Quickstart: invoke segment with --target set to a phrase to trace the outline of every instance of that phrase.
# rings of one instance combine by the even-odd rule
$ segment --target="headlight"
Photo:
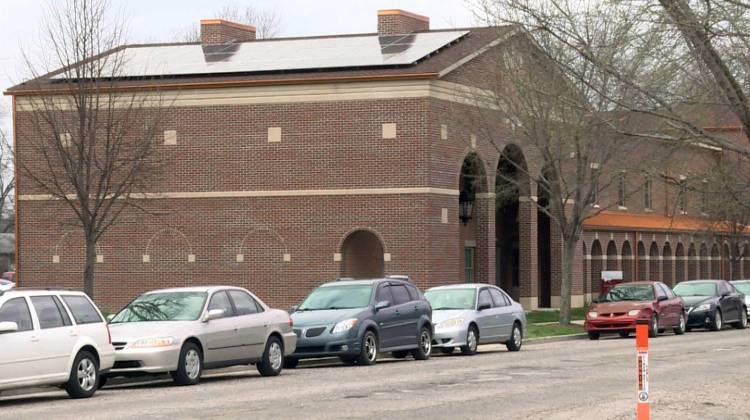
[[[335,334],[347,331],[351,329],[357,325],[358,321],[358,320],[354,318],[352,319],[345,320],[340,322],[335,325],[332,331],[333,334]]]
[[[174,342],[174,337],[160,337],[158,338],[148,338],[140,339],[129,346],[132,348],[147,348],[166,347],[171,346]]]
[[[446,320],[439,323],[438,326],[440,328],[453,328],[461,326],[465,323],[463,318],[454,318],[452,319]]]
[[[598,317],[598,313],[594,311],[592,311],[588,313],[588,317],[592,319],[594,319]]]
[[[641,310],[639,309],[633,309],[635,310],[630,310],[628,313],[629,316],[638,316],[641,312]]]
[[[693,311],[706,311],[710,310],[710,304],[703,304],[699,306],[694,308]]]

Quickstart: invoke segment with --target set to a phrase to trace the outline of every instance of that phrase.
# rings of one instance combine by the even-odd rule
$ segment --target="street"
[[[277,378],[261,378],[254,369],[247,369],[209,373],[200,385],[192,387],[176,387],[162,380],[107,386],[89,400],[69,400],[63,391],[54,391],[0,397],[0,418],[104,418],[299,418],[312,419],[335,418],[462,418],[632,419],[635,407],[635,340],[616,337],[593,341],[584,340],[528,344],[519,353],[511,353],[498,346],[480,347],[480,354],[473,357],[437,355],[427,362],[383,360],[373,367],[345,367],[335,363],[326,363],[285,371]],[[718,333],[698,331],[681,336],[667,334],[651,341],[650,361],[652,414],[654,419],[750,419],[750,402],[746,399],[750,373],[750,335],[749,331],[725,330]]]

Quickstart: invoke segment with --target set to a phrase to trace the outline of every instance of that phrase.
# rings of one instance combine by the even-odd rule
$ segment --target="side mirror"
[[[15,322],[0,322],[0,334],[4,333],[17,332],[18,330],[18,324]]]
[[[110,314],[106,316],[106,319],[108,323],[112,321],[113,318],[114,320],[115,314]]]
[[[225,311],[222,309],[212,309],[214,310],[209,310],[206,314],[203,319],[203,322],[208,322],[212,320],[223,318],[225,315]]]
[[[381,302],[377,302],[375,306],[375,311],[378,311],[387,308],[391,305],[389,301],[379,301]]]
[[[479,305],[478,310],[481,311],[492,308],[490,307],[492,306],[488,303],[484,303],[484,304]]]
[[[663,295],[657,297],[657,301],[659,301],[659,302],[668,300],[668,297]]]

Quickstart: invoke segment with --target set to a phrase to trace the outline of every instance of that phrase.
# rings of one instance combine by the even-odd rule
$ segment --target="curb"
[[[580,334],[573,334],[553,336],[545,337],[533,338],[529,338],[524,341],[528,344],[541,344],[546,343],[567,341],[578,340],[582,339],[587,338],[587,334],[582,333]]]

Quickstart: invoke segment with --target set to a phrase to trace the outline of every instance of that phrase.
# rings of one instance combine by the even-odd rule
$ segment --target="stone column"
[[[519,197],[519,213],[518,217],[519,229],[519,290],[520,302],[526,310],[532,310],[538,308],[538,256],[537,241],[538,237],[537,232],[537,207],[530,197]]]

